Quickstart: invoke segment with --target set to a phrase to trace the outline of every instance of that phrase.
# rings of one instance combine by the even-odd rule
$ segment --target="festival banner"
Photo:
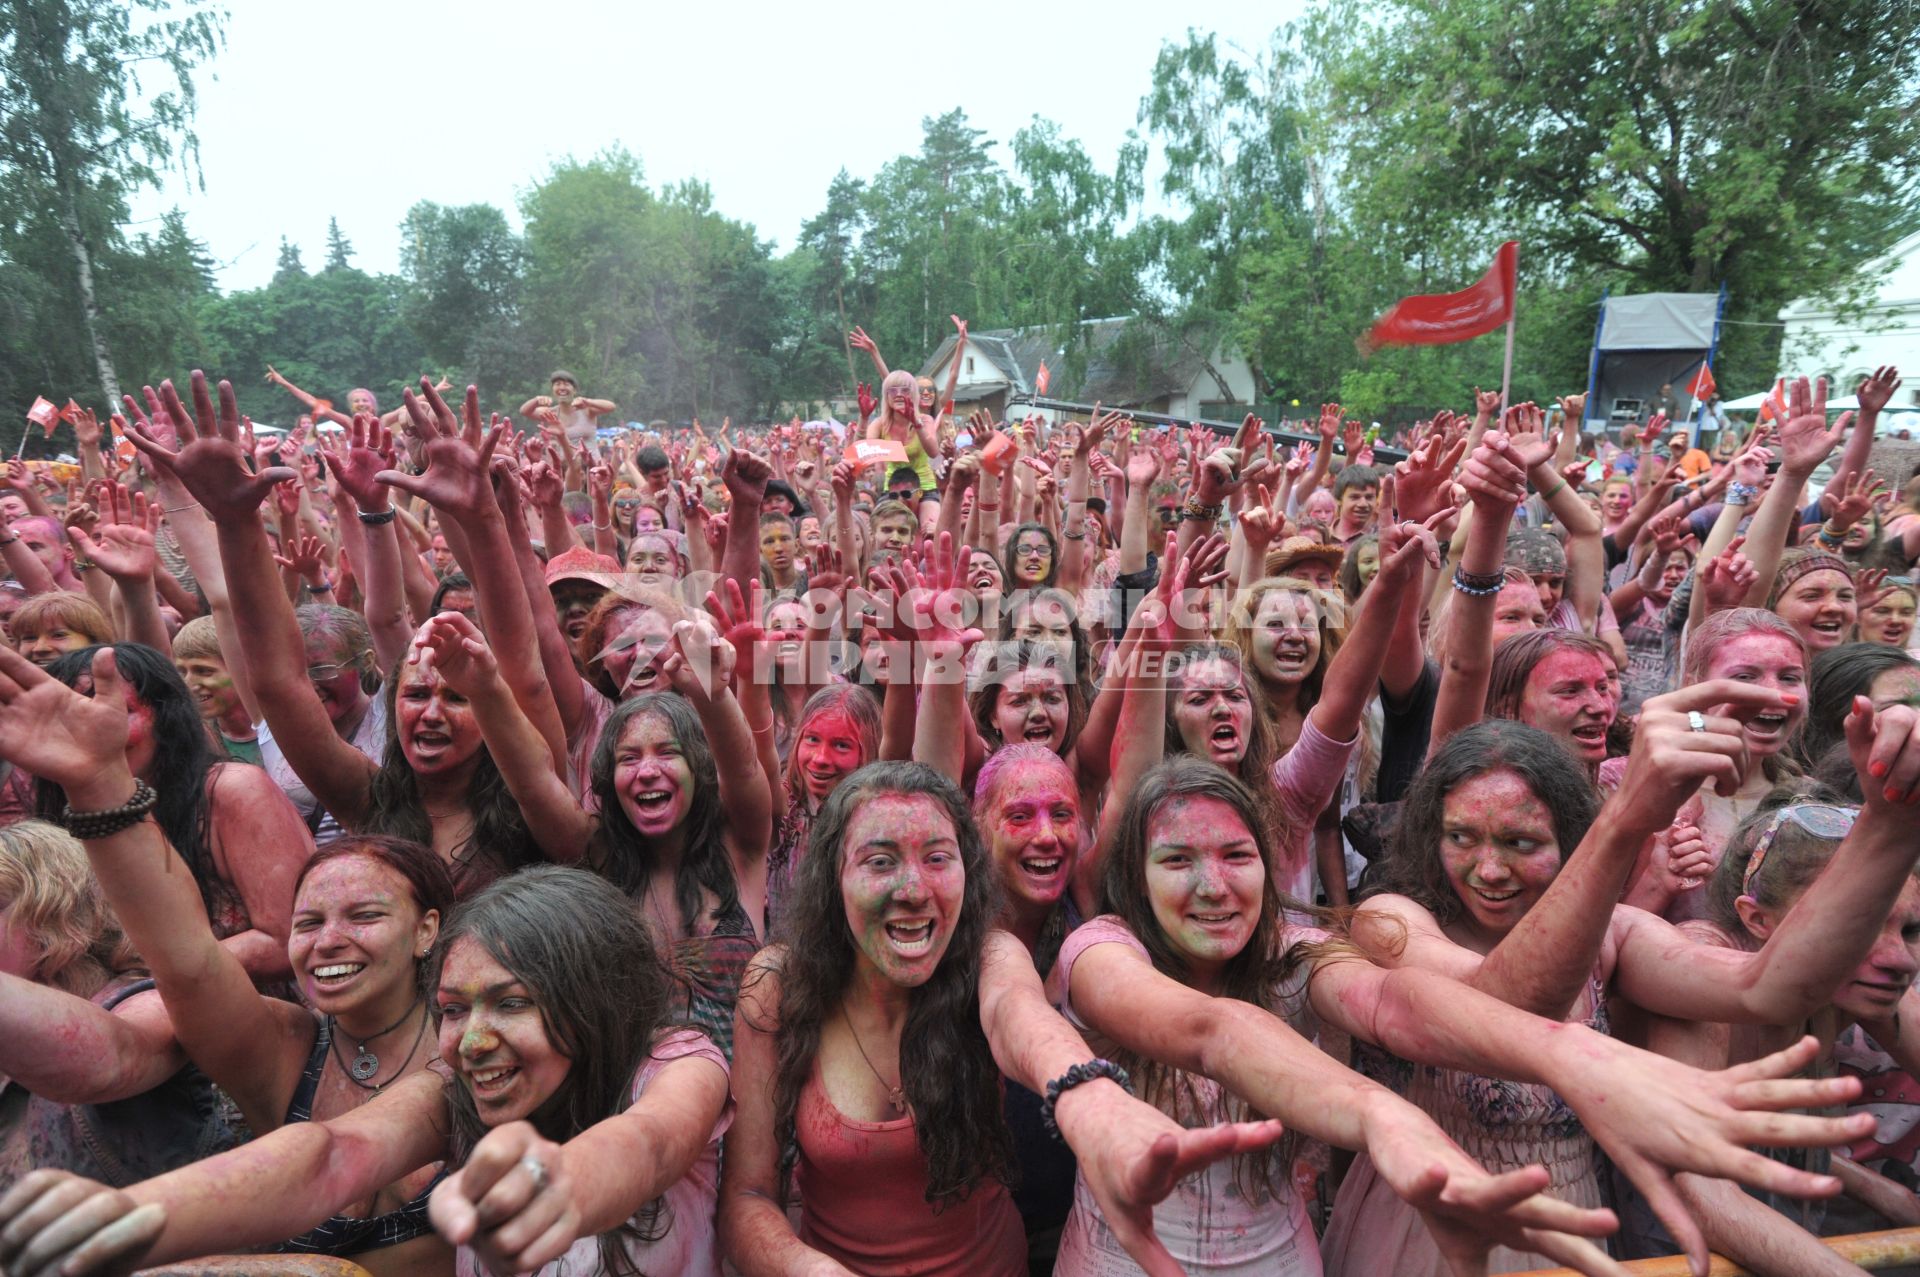
[[[909,460],[904,445],[894,440],[857,440],[848,444],[844,458],[857,470],[876,464],[905,465]]]

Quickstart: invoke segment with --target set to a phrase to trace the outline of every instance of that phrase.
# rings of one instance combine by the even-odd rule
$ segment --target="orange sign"
[[[904,445],[892,440],[858,440],[849,443],[844,458],[858,470],[874,464],[908,464],[908,458]]]
[[[997,477],[1003,477],[1014,460],[1014,445],[1012,440],[1005,432],[995,431],[989,437],[982,450],[981,459],[982,468]]]

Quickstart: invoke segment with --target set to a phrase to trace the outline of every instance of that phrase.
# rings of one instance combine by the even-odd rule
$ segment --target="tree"
[[[194,0],[11,0],[0,9],[0,133],[0,188],[5,188],[6,221],[14,226],[45,214],[59,229],[70,271],[70,287],[101,392],[109,403],[117,402],[121,387],[102,319],[96,270],[101,253],[117,239],[129,192],[156,179],[156,170],[178,160],[190,166],[197,157],[197,140],[191,128],[196,98],[194,73],[221,46],[221,13]],[[167,88],[149,94],[137,77],[141,67],[157,68]]]
[[[272,281],[275,284],[284,284],[296,279],[305,277],[307,273],[304,267],[298,245],[290,243],[283,234],[280,241],[275,271]]]
[[[1335,0],[1320,29],[1328,41],[1336,110],[1354,126],[1345,174],[1357,208],[1383,225],[1404,225],[1412,212],[1466,230],[1485,228],[1483,243],[1519,231],[1532,264],[1567,267],[1634,290],[1729,291],[1730,325],[1721,364],[1724,385],[1751,384],[1772,378],[1778,347],[1777,311],[1796,297],[1843,292],[1864,266],[1920,225],[1915,179],[1920,160],[1920,11],[1892,0],[1617,0],[1591,5],[1508,6],[1489,0],[1406,0],[1362,14],[1350,0]]]
[[[503,212],[490,205],[443,206],[424,201],[413,206],[402,225],[401,268],[408,284],[403,303],[406,319],[438,366],[451,369],[493,368],[514,344],[507,333],[520,305],[526,256],[520,237],[512,231]],[[523,375],[537,377],[539,372],[524,371],[527,359],[515,354],[508,363]],[[484,347],[490,359],[478,358]]]
[[[330,217],[327,238],[327,253],[325,270],[348,269],[353,247],[340,231],[336,217]]]

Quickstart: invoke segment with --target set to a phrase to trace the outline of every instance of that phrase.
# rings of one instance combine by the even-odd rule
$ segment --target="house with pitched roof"
[[[1010,402],[1022,396],[1038,396],[1038,374],[1043,361],[1050,372],[1046,397],[1168,415],[1180,419],[1232,420],[1250,410],[1257,397],[1253,372],[1244,357],[1218,348],[1204,349],[1162,326],[1125,317],[1085,321],[1068,329],[1044,327],[971,332],[963,349],[954,334],[932,353],[918,373],[944,390],[953,361],[961,361],[954,399],[959,416],[980,407],[1004,418]]]

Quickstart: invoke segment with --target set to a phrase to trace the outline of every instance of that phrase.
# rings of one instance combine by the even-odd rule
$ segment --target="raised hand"
[[[867,335],[862,327],[856,326],[848,336],[848,343],[852,348],[872,352],[878,349],[873,340]]]
[[[728,454],[722,470],[722,479],[736,507],[749,503],[757,505],[763,500],[766,486],[772,477],[772,469],[767,461],[749,454],[739,448],[734,448]]]
[[[436,671],[451,691],[471,700],[500,679],[497,659],[479,629],[464,615],[454,612],[441,612],[430,619],[417,630],[410,645],[407,663]]]
[[[489,479],[490,463],[505,428],[505,420],[496,415],[483,427],[476,386],[468,386],[459,420],[425,376],[421,380],[423,395],[417,396],[409,389],[403,393],[404,406],[413,429],[424,441],[425,473],[411,476],[389,468],[375,476],[381,483],[424,499],[457,522],[480,518],[498,509]]]
[[[239,414],[230,382],[219,382],[219,407],[217,415],[204,373],[196,369],[191,375],[191,393],[196,410],[190,414],[180,400],[171,381],[163,382],[156,399],[148,387],[149,400],[162,408],[181,445],[177,450],[162,441],[154,427],[159,415],[150,421],[127,397],[126,406],[137,415],[139,424],[127,424],[123,433],[153,465],[176,477],[215,522],[236,522],[253,518],[273,484],[297,478],[296,472],[282,465],[251,474],[239,443]]]
[[[711,590],[705,595],[705,607],[717,625],[721,638],[733,647],[736,652],[749,651],[764,640],[765,632],[760,619],[765,615],[762,583],[756,578],[750,580],[748,592],[743,596],[738,580],[728,578],[722,582],[726,596]]]
[[[124,772],[128,729],[127,696],[111,647],[97,648],[92,663],[94,693],[90,698],[54,679],[8,647],[0,646],[0,756],[34,775],[57,783],[70,792],[116,768]]]
[[[70,526],[67,533],[81,556],[90,559],[118,583],[151,582],[156,566],[155,537],[158,531],[161,513],[157,505],[150,505],[145,495],[137,491],[131,493],[121,484],[106,482],[96,485],[105,522],[94,536],[80,526]]]
[[[1843,534],[1854,526],[1873,509],[1876,499],[1886,491],[1885,486],[1870,468],[1844,477],[1841,482],[1831,486],[1821,495],[1820,506],[1827,515],[1831,533]]]
[[[1526,495],[1526,466],[1508,442],[1508,437],[1500,431],[1487,431],[1480,444],[1467,459],[1460,481],[1477,507],[1511,510],[1522,502]]]
[[[1826,458],[1840,442],[1853,418],[1852,411],[1843,412],[1830,428],[1827,422],[1827,383],[1824,377],[1812,383],[1802,376],[1789,384],[1787,419],[1781,424],[1778,442],[1781,452],[1783,469],[1802,476],[1810,475]]]
[[[1587,398],[1586,392],[1558,397],[1556,402],[1563,416],[1563,428],[1568,428],[1568,423],[1579,423],[1583,421]],[[1578,424],[1570,426],[1577,430]]]
[[[1557,443],[1557,433],[1549,434],[1545,427],[1545,412],[1530,401],[1507,408],[1502,420],[1502,426],[1515,459],[1527,470],[1552,459]]]
[[[326,542],[309,534],[290,539],[286,544],[287,554],[273,556],[277,565],[307,580],[324,579],[325,571]]]
[[[869,420],[879,403],[870,383],[862,382],[857,385],[857,398],[860,414],[860,420],[862,424]]]
[[[1317,426],[1317,432],[1322,442],[1323,447],[1330,447],[1340,432],[1340,425],[1343,414],[1343,407],[1337,403],[1321,405]]]
[[[1649,529],[1654,539],[1656,551],[1663,563],[1674,550],[1697,545],[1697,539],[1690,531],[1687,525],[1679,515],[1669,514],[1655,518]]]
[[[362,512],[376,513],[390,507],[390,493],[379,478],[380,472],[397,467],[397,456],[390,431],[373,414],[355,414],[343,439],[344,451],[329,441],[322,441],[321,453],[336,481]]]
[[[1384,580],[1393,586],[1415,580],[1417,571],[1422,565],[1437,570],[1442,562],[1436,529],[1454,513],[1450,505],[1436,511],[1423,521],[1402,520],[1383,524],[1379,542],[1379,565],[1374,584]]]
[[[1284,511],[1273,509],[1273,493],[1263,485],[1256,485],[1253,496],[1255,504],[1242,510],[1235,523],[1246,542],[1249,552],[1264,557],[1266,550],[1281,531],[1285,521]]]
[[[1896,367],[1888,365],[1880,367],[1873,373],[1861,381],[1857,389],[1856,396],[1862,412],[1878,413],[1884,410],[1902,383]]]
[[[1696,587],[1703,592],[1708,613],[1742,606],[1758,576],[1756,566],[1740,551],[1745,539],[1743,535],[1736,538],[1717,556],[1700,567]]]
[[[1757,442],[1749,444],[1734,460],[1731,467],[1734,481],[1756,489],[1767,480],[1767,468],[1774,458],[1772,450]]]
[[[1406,460],[1396,463],[1393,469],[1401,518],[1420,522],[1442,509],[1451,507],[1450,492],[1453,476],[1467,449],[1464,437],[1449,446],[1443,433],[1436,432],[1423,439]]]
[[[1500,391],[1484,391],[1475,386],[1474,393],[1476,417],[1491,421],[1499,411],[1502,397]]]
[[[660,661],[660,671],[674,689],[697,706],[709,705],[723,694],[731,683],[736,663],[736,650],[703,618],[675,622],[672,638]]]

